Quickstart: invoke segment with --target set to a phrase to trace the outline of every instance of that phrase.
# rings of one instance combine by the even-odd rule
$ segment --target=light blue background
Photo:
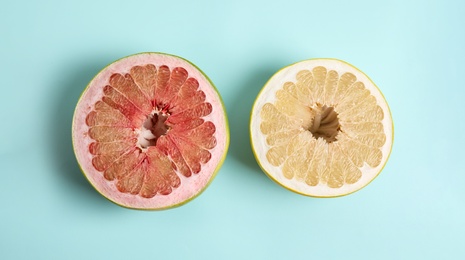
[[[225,2],[205,1],[57,1],[4,1],[0,10],[0,71],[1,75],[0,132],[0,259],[465,259],[465,190],[464,149],[465,5],[463,1],[265,1],[237,0]],[[211,185],[200,197],[182,207],[165,211],[147,212],[124,209],[104,199],[91,187],[80,172],[72,150],[70,128],[74,107],[85,86],[101,68],[120,57],[144,51],[159,51],[183,56],[198,65],[214,82],[222,95],[229,114],[231,135],[231,146],[224,165]],[[256,95],[268,78],[280,68],[296,61],[316,57],[333,57],[348,61],[367,73],[382,90],[391,107],[395,124],[395,142],[392,155],[381,175],[365,189],[348,196],[335,199],[314,199],[292,193],[275,184],[261,172],[252,155],[248,131],[249,112]]]

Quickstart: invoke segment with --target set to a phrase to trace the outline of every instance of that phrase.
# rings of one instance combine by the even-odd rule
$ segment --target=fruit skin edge
[[[112,64],[129,57],[145,54],[158,54],[165,55],[173,57],[178,58],[188,63],[194,67],[205,77],[219,97],[219,100],[224,112],[225,128],[226,132],[225,133],[225,147],[222,155],[219,161],[217,166],[213,172],[209,180],[204,187],[199,190],[195,195],[188,199],[172,205],[164,207],[158,208],[135,208],[123,205],[116,202],[110,199],[99,191],[92,183],[87,176],[79,163],[75,157],[81,172],[94,189],[103,197],[109,201],[121,207],[134,210],[149,211],[156,211],[170,209],[174,208],[179,207],[191,201],[196,198],[203,193],[215,178],[218,172],[222,166],[226,157],[229,148],[230,140],[230,134],[229,123],[226,108],[223,100],[218,90],[209,77],[197,66],[188,60],[182,57],[176,55],[160,52],[141,52],[125,56],[110,63],[100,70],[89,82],[82,92],[76,104],[80,103],[82,97],[87,90],[93,80],[103,71]],[[76,106],[73,114],[72,129],[71,135],[72,139],[73,152],[76,154],[74,143],[74,136],[73,132],[74,126],[74,118],[77,112],[77,105]]]
[[[252,151],[256,161],[260,168],[265,174],[269,178],[282,187],[297,194],[309,197],[318,198],[336,198],[346,196],[356,192],[364,188],[369,184],[376,179],[383,170],[389,160],[390,156],[392,152],[394,141],[394,123],[389,105],[383,93],[370,77],[363,72],[355,66],[345,61],[339,59],[333,58],[312,58],[310,59],[302,60],[283,67],[273,74],[264,85],[259,92],[252,106],[250,113],[249,128],[249,132],[250,140]],[[346,64],[354,68],[367,77],[370,82],[377,88],[382,97],[386,102],[392,126],[391,128],[392,136],[391,145],[385,161],[383,165],[380,169],[378,173],[368,182],[364,185],[359,188],[347,193],[342,194],[333,196],[323,196],[308,194],[303,193],[296,190],[291,189],[275,179],[272,175],[268,173],[260,162],[259,157],[255,149],[252,138],[253,133],[252,124],[252,120],[253,112],[257,102],[258,98],[262,93],[265,87],[274,76],[283,70],[288,68],[300,62],[308,61],[311,60],[333,60],[341,62]]]

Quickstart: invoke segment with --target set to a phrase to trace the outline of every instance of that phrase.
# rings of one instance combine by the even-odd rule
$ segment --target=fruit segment
[[[155,93],[155,98],[154,102],[156,106],[161,107],[163,108],[166,104],[167,100],[165,98],[168,92],[170,75],[171,73],[169,67],[165,65],[163,65],[159,67],[158,71],[158,75]]]
[[[110,85],[106,85],[103,89],[105,95],[101,100],[114,109],[119,110],[119,112],[125,116],[131,123],[134,126],[141,125],[144,120],[144,113],[134,104],[123,95]]]
[[[171,103],[171,102],[178,94],[181,88],[187,79],[188,77],[188,73],[185,69],[180,67],[175,67],[170,75],[170,78],[168,88],[162,101],[160,98],[160,102],[167,104]]]
[[[193,78],[188,78],[181,87],[177,93],[174,97],[171,102],[171,111],[174,113],[178,113],[194,107],[201,104],[205,101],[205,95],[203,91],[198,90],[199,84],[197,80]]]
[[[298,130],[300,127],[299,120],[294,118],[290,118],[276,108],[276,106],[270,103],[266,103],[260,112],[260,116],[264,119],[260,127],[261,131],[265,134],[269,134],[285,132],[292,130]]]
[[[197,119],[208,115],[212,112],[212,105],[209,103],[201,103],[191,108],[189,108],[180,112],[173,112],[170,117],[165,121],[169,124],[170,124],[174,125],[179,123]]]
[[[136,195],[145,198],[149,198],[159,195],[168,195],[181,184],[180,176],[187,177],[200,173],[203,165],[207,163],[211,158],[210,150],[216,147],[217,143],[215,136],[216,128],[214,124],[204,118],[212,113],[213,107],[209,102],[205,102],[205,93],[199,89],[199,83],[195,78],[189,77],[187,70],[181,67],[170,68],[166,65],[158,66],[151,64],[133,66],[126,74],[116,73],[112,74],[108,81],[107,85],[103,86],[103,97],[94,104],[92,111],[87,114],[86,121],[88,128],[88,136],[94,140],[88,147],[90,153],[93,157],[92,164],[96,170],[102,172],[106,180],[116,182],[116,187],[120,192]]]
[[[140,111],[144,114],[150,113],[152,109],[151,101],[147,98],[139,87],[137,87],[133,79],[130,74],[123,75],[116,73],[111,76],[109,81],[111,86],[127,98],[127,100],[133,104]]]
[[[134,147],[137,141],[135,138],[131,140],[116,141],[108,142],[94,142],[89,145],[89,150],[92,155],[96,155],[107,154],[114,152],[123,153],[129,150],[133,147]]]
[[[295,84],[298,90],[298,96],[300,96],[303,101],[305,105],[309,106],[311,104],[315,102],[312,98],[313,89],[312,87],[314,83],[312,82],[314,81],[313,74],[308,70],[301,70],[296,74],[296,78],[297,80]]]
[[[155,97],[156,86],[158,77],[157,76],[157,69],[155,65],[151,64],[148,64],[144,66],[135,66],[130,69],[130,74],[137,86],[138,86],[148,99],[154,101]]]
[[[216,145],[216,139],[214,136],[216,129],[214,123],[207,121],[209,122],[205,122],[197,127],[190,129],[184,129],[180,127],[175,129],[173,131],[180,131],[176,134],[180,137],[183,137],[201,148],[206,149],[213,149]]]
[[[313,98],[314,102],[322,103],[323,101],[324,95],[327,70],[325,67],[319,66],[315,67],[312,71],[314,80],[312,85],[310,85],[311,91]]]
[[[142,184],[140,195],[145,198],[151,198],[157,194],[164,195],[170,194],[173,188],[177,188],[180,184],[180,180],[179,178],[171,166],[171,162],[166,155],[161,152],[156,148],[151,149],[147,152],[148,160],[144,162],[144,167],[145,171],[144,180]]]
[[[105,169],[104,174],[105,179],[112,181],[116,179],[119,180],[128,174],[143,160],[145,156],[137,148],[133,148],[122,155],[115,160],[111,162],[106,164],[107,168]]]
[[[381,149],[386,143],[386,136],[382,122],[384,114],[376,99],[365,86],[353,73],[347,72],[340,74],[323,66],[317,66],[310,70],[300,70],[295,75],[295,82],[286,81],[275,93],[275,101],[266,103],[260,109],[260,131],[265,137],[267,147],[266,158],[270,164],[281,169],[282,175],[287,179],[294,179],[309,186],[324,185],[334,189],[342,187],[347,184],[354,184],[362,178],[361,167],[368,166],[374,168],[380,164],[383,157]]]
[[[277,101],[275,105],[281,112],[289,117],[293,118],[295,120],[301,121],[300,125],[305,127],[309,127],[311,123],[310,118],[311,120],[311,109],[307,106],[299,101],[299,99],[295,98],[288,90],[284,89],[285,90],[278,90],[276,93]]]
[[[326,104],[334,104],[334,97],[337,91],[337,87],[339,76],[337,72],[333,70],[329,70],[327,74],[324,89],[324,94],[323,103]]]
[[[126,127],[130,128],[134,126],[125,115],[111,107],[103,101],[97,101],[94,107],[94,111],[92,111],[87,115],[86,119],[86,123],[88,127],[97,126],[115,126]]]
[[[169,154],[170,158],[174,164],[176,170],[181,174],[186,177],[190,177],[192,175],[192,171],[190,167],[188,166],[186,161],[180,149],[174,141],[170,138],[166,136],[164,136],[159,139],[157,146],[160,150],[164,151],[165,154]]]
[[[294,136],[298,135],[301,131],[298,129],[293,129],[295,130],[283,131],[284,132],[271,133],[268,135],[267,136],[266,141],[268,145],[273,146],[282,145],[284,144]]]
[[[323,139],[319,138],[320,139],[313,139],[311,143],[314,143],[313,149],[310,149],[307,154],[303,154],[302,156],[308,156],[311,160],[309,166],[305,183],[311,186],[315,186],[319,183],[321,179],[324,179],[324,174],[323,174],[326,169],[327,147]]]
[[[90,127],[88,133],[91,138],[97,141],[102,142],[109,142],[123,140],[127,139],[131,139],[135,137],[134,131],[133,130],[129,128],[125,128],[114,126],[92,126],[94,127]]]
[[[292,139],[288,146],[286,148],[286,154],[287,158],[284,163],[283,168],[283,173],[286,178],[291,178],[295,177],[298,179],[303,179],[306,177],[309,163],[309,158],[302,158],[302,154],[306,154],[310,145],[311,140],[308,135],[307,131],[301,131],[296,137]]]
[[[171,137],[172,141],[179,150],[184,160],[190,169],[192,173],[196,174],[200,172],[201,168],[201,164],[204,164],[210,160],[211,156],[209,151],[200,147],[193,143],[188,139],[181,136],[173,135]]]

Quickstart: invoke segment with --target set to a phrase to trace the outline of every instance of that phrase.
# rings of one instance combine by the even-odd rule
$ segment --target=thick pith
[[[392,124],[388,106],[378,89],[364,74],[346,63],[337,60],[325,59],[318,59],[297,63],[283,69],[273,76],[258,96],[252,111],[251,122],[252,143],[256,157],[264,171],[273,179],[287,188],[306,195],[327,197],[343,195],[357,190],[369,183],[381,170],[388,158],[392,143]],[[324,120],[326,125],[320,125]]]
[[[77,106],[73,123],[73,140],[77,158],[86,176],[98,191],[111,200],[126,207],[139,208],[163,208],[182,203],[200,193],[209,182],[224,158],[228,140],[224,110],[219,96],[214,88],[204,75],[194,66],[182,59],[168,55],[152,53],[146,53],[125,58],[110,65],[97,75],[83,94]],[[162,123],[147,124],[148,120],[159,114],[164,117]],[[141,144],[141,139],[148,138],[146,143]]]

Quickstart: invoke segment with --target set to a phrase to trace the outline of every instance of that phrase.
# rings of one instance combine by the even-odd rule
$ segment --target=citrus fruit
[[[346,62],[334,59],[312,59],[293,64],[278,71],[265,85],[257,97],[252,109],[250,127],[252,149],[259,165],[269,177],[286,188],[304,195],[318,197],[334,197],[349,194],[362,188],[372,181],[381,171],[388,159],[393,144],[393,127],[391,115],[387,102],[378,88],[364,73]]]
[[[107,66],[93,78],[83,93],[76,106],[72,128],[73,146],[77,160],[84,174],[96,190],[111,201],[124,207],[140,209],[163,209],[180,205],[200,194],[212,180],[225,158],[229,143],[229,130],[225,110],[220,96],[212,83],[196,66],[184,59],[176,56],[159,53],[142,53],[123,58]]]

